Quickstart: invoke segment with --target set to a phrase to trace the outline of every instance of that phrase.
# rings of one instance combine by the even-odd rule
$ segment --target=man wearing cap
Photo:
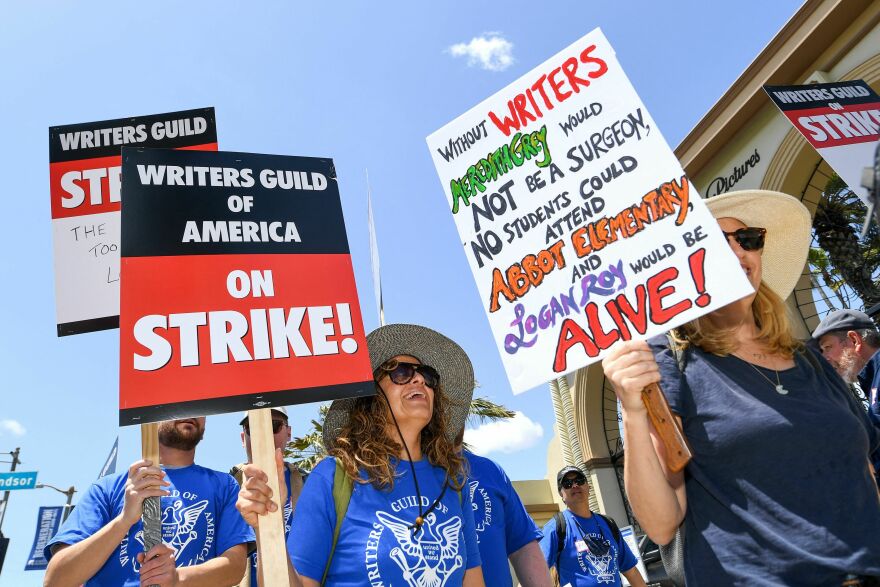
[[[862,390],[869,399],[870,407],[868,411],[869,418],[875,426],[880,427],[880,405],[877,392],[880,382],[880,335],[875,324],[866,313],[855,310],[845,309],[829,313],[820,323],[813,334],[813,338],[818,344],[823,355],[847,383],[858,382]],[[875,472],[880,471],[880,449],[872,455]]]
[[[636,566],[637,560],[623,539],[614,521],[600,514],[591,512],[589,506],[589,485],[583,472],[578,467],[566,466],[557,474],[557,489],[568,509],[558,514],[545,525],[540,545],[548,565],[556,568],[560,585],[570,584],[574,587],[601,585],[617,586],[622,585],[620,578],[621,573],[633,587],[646,587],[645,582]]]
[[[103,477],[90,487],[60,530],[46,547],[45,554],[49,561],[44,582],[48,586],[148,585],[171,586],[179,584],[234,585],[244,573],[251,533],[234,507],[239,487],[228,474],[194,464],[195,448],[204,435],[205,417],[161,422],[158,430],[160,465],[146,460],[136,461],[127,472]],[[145,553],[141,514],[144,500],[149,497],[161,497],[162,543]]]
[[[519,584],[525,587],[536,587],[552,585],[547,565],[538,544],[542,534],[533,522],[503,469],[492,460],[475,454],[465,448],[460,450],[470,466],[467,486],[471,499],[484,580],[487,587],[509,587],[512,583],[508,562],[513,565]],[[456,440],[457,447],[463,447],[463,429]]]
[[[300,470],[290,463],[285,463],[284,476],[288,496],[283,509],[283,514],[285,533],[285,539],[289,535],[293,516],[298,498],[303,486],[304,476]],[[272,407],[271,412],[273,437],[275,449],[284,449],[290,441],[292,432],[289,422],[287,411],[285,407]],[[238,464],[231,469],[230,473],[241,486],[244,466],[252,462],[251,438],[248,417],[246,412],[240,422],[242,427],[241,438],[247,457],[247,462]],[[238,587],[253,587],[258,585],[257,576],[257,554],[255,550],[249,557],[248,570]]]

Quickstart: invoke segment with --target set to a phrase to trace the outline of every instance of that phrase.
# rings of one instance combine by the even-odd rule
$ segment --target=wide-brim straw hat
[[[767,230],[762,257],[762,280],[778,295],[784,300],[790,295],[802,274],[810,246],[812,221],[809,211],[798,199],[783,193],[765,190],[744,190],[726,193],[704,201],[715,219],[728,217],[735,218],[750,227],[762,227]]]
[[[383,326],[368,334],[367,341],[370,356],[371,366],[374,371],[387,360],[400,355],[412,356],[437,370],[446,398],[446,434],[451,442],[464,427],[467,418],[475,384],[473,368],[470,359],[459,345],[447,337],[431,329],[422,326],[407,324],[392,324]],[[343,427],[347,424],[356,399],[348,398],[333,401],[325,419],[323,430],[324,444],[327,449],[333,448],[335,440]],[[373,401],[384,401],[377,397]]]

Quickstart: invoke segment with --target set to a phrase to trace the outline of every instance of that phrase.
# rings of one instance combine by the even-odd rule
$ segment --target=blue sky
[[[56,339],[48,181],[48,126],[215,106],[221,150],[332,157],[336,165],[366,330],[377,326],[369,263],[365,169],[369,170],[381,258],[387,322],[415,322],[439,329],[463,345],[473,359],[482,394],[524,413],[530,421],[521,428],[522,448],[512,453],[492,453],[514,479],[543,478],[554,418],[546,386],[512,396],[424,138],[597,26],[614,45],[621,63],[670,144],[675,146],[795,12],[800,2],[744,0],[736,3],[688,2],[546,2],[538,4],[375,2],[150,2],[20,2],[8,5],[0,24],[0,169],[5,187],[0,259],[4,278],[0,296],[4,327],[0,342],[0,453],[22,447],[22,470],[39,470],[39,481],[82,491],[93,481],[118,433],[120,468],[140,457],[138,428],[117,429],[118,331]],[[40,585],[43,573],[23,571],[40,505],[62,505],[65,496],[44,489],[14,492],[2,529],[12,541],[0,579],[0,587]],[[236,416],[211,416],[197,461],[224,470],[243,458]],[[299,406],[291,412],[295,432],[304,430],[316,406]],[[507,47],[493,54],[487,68],[468,48]],[[507,42],[471,42],[494,37]]]

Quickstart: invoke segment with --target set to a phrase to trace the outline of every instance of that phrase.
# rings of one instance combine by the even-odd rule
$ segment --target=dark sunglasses
[[[591,554],[596,557],[601,557],[606,555],[610,549],[610,544],[604,540],[599,541],[591,536],[584,536],[584,540]]]
[[[758,227],[745,227],[732,232],[723,231],[724,236],[729,240],[732,237],[745,251],[755,251],[763,249],[765,242],[766,229]]]
[[[575,485],[579,486],[583,486],[586,482],[586,478],[582,476],[577,477],[564,479],[561,483],[561,487],[565,489],[571,489]]]
[[[273,419],[272,422],[272,428],[273,434],[279,433],[282,428],[287,425],[286,421],[278,419],[279,420]],[[247,435],[251,435],[250,434],[249,422],[245,422],[243,425],[244,430]]]
[[[377,381],[380,380],[383,374],[387,374],[393,383],[400,385],[408,384],[418,372],[421,375],[427,387],[435,389],[439,383],[440,379],[440,375],[433,367],[426,365],[394,361],[382,366]]]

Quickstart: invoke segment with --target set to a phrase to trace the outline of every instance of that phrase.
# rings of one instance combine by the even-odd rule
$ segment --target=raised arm
[[[48,565],[44,579],[44,585],[48,587],[76,587],[83,584],[97,573],[126,536],[131,527],[141,518],[143,500],[149,497],[160,497],[168,494],[164,487],[169,485],[161,469],[147,460],[141,460],[131,464],[125,488],[123,508],[121,513],[86,538],[72,545],[58,544]],[[79,503],[78,508],[91,508],[93,503]]]
[[[279,484],[281,494],[276,501],[272,499],[272,490],[268,484],[268,476],[254,464],[248,464],[243,469],[243,480],[236,506],[247,524],[254,528],[255,533],[258,529],[260,515],[261,516],[279,509],[279,503],[284,503],[287,498],[287,490],[284,481]],[[300,577],[287,552],[287,564],[291,587],[317,587],[320,583],[305,577]],[[278,478],[283,480],[284,465],[280,449],[276,451],[276,464],[278,468]],[[258,573],[260,573],[261,563],[258,551]]]
[[[650,347],[643,341],[628,341],[616,344],[603,361],[603,369],[611,382],[621,403],[626,454],[624,476],[627,497],[641,526],[653,541],[659,544],[666,544],[672,539],[686,512],[686,500],[683,472],[673,473],[666,469],[664,448],[650,421],[640,393],[649,383],[660,383],[660,371]],[[677,416],[677,424],[682,424]]]

